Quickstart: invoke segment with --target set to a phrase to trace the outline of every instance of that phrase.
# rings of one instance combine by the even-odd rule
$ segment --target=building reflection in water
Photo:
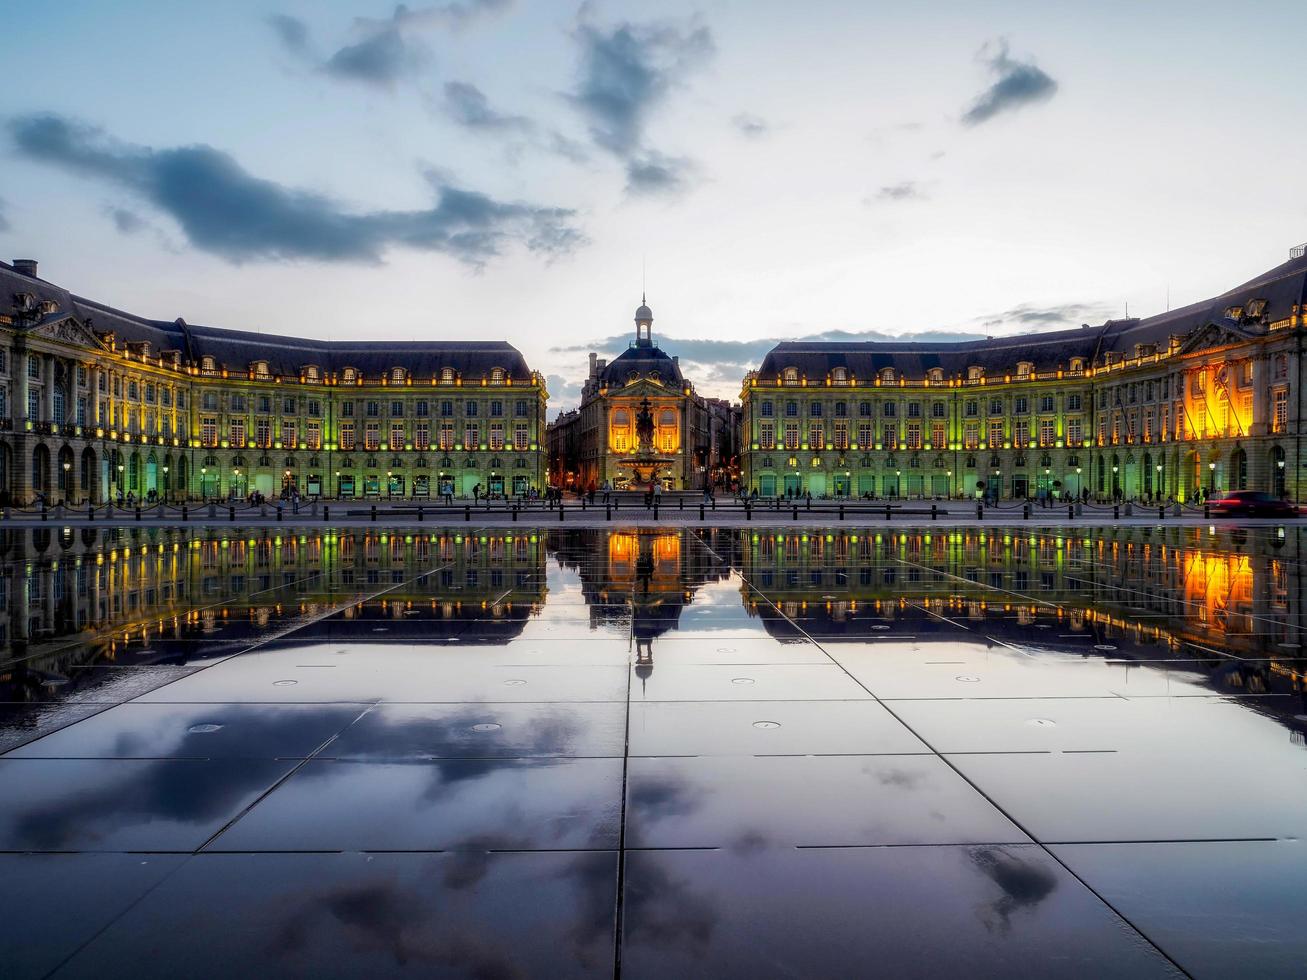
[[[742,611],[778,641],[811,637],[829,645],[911,634],[918,644],[965,638],[1061,655],[1155,662],[1205,675],[1214,693],[1278,693],[1303,714],[1307,687],[1302,669],[1303,587],[1301,531],[1293,526],[1251,531],[1184,527],[1030,530],[1010,528],[832,532],[633,529],[505,532],[322,530],[291,532],[230,529],[28,529],[0,531],[0,700],[11,706],[65,699],[121,667],[184,666],[224,656],[295,629],[296,639],[375,639],[382,619],[387,642],[490,644],[511,641],[549,602],[549,558],[579,577],[591,626],[629,631],[637,677],[649,676],[659,638],[680,626],[701,588],[740,575]]]

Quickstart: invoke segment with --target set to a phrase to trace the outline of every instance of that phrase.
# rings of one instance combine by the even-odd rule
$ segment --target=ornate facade
[[[699,396],[682,374],[677,358],[662,351],[652,340],[653,312],[644,303],[635,311],[636,337],[629,348],[609,363],[591,352],[589,374],[584,384],[580,408],[560,415],[549,427],[551,481],[557,486],[581,492],[608,484],[617,489],[640,487],[655,478],[667,490],[701,489],[715,479],[722,467],[722,447],[731,445],[731,435],[722,436],[722,411],[714,412],[708,400]],[[651,427],[645,445],[639,425],[643,417]]]
[[[1303,338],[1307,323],[1307,255],[1298,247],[1289,261],[1218,297],[1146,319],[1113,320],[1097,327],[963,343],[781,343],[746,378],[743,386],[745,485],[763,495],[810,492],[815,496],[936,497],[983,496],[1192,500],[1237,489],[1255,489],[1299,499],[1302,480]]]
[[[38,277],[35,261],[0,264],[0,495],[20,505],[37,500],[101,503],[131,494],[137,500],[179,501],[244,496],[254,490],[271,497],[290,487],[310,497],[420,498],[439,495],[518,494],[544,487],[545,381],[505,342],[336,342],[278,336],[144,319],[77,296]]]

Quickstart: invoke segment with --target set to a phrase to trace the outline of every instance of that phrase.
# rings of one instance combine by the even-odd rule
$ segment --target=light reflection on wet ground
[[[0,672],[0,975],[830,976],[835,975],[1301,975],[1306,952],[1307,770],[1302,541],[1298,529],[1192,529],[701,530],[174,530],[64,531],[1,531]]]

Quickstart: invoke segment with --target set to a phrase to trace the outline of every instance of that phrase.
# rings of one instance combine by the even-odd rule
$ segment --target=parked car
[[[1294,504],[1276,497],[1269,493],[1259,491],[1241,490],[1231,492],[1225,497],[1210,501],[1211,515],[1216,516],[1278,517],[1295,517],[1299,515],[1299,508]]]

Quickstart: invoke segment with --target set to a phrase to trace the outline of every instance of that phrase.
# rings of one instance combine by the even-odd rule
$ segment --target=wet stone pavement
[[[1307,631],[1303,539],[1297,526],[1248,528],[636,529],[0,529],[0,977],[495,976],[1302,976],[1307,970]]]

